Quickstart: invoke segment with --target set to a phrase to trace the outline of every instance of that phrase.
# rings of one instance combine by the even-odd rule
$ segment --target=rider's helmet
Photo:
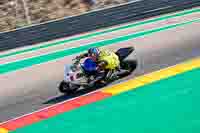
[[[100,53],[100,52],[99,48],[95,47],[91,48],[88,50],[88,52],[89,56],[93,56],[98,57]]]
[[[83,67],[84,71],[89,72],[95,72],[97,68],[97,63],[91,58],[87,58],[82,65],[82,69]]]

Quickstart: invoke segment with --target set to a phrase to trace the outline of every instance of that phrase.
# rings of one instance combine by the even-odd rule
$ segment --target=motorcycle
[[[125,77],[129,75],[136,69],[137,65],[137,60],[133,59],[127,59],[128,56],[134,51],[134,47],[127,47],[125,48],[121,48],[119,49],[115,52],[117,56],[118,56],[120,61],[120,65],[119,69],[115,71],[110,75],[105,77],[106,78],[106,82],[102,83],[101,81],[97,81],[96,83],[91,86],[90,83],[90,81],[94,80],[96,77],[95,72],[89,72],[84,69],[84,65],[88,60],[89,62],[89,58],[86,59],[82,62],[79,60],[74,59],[72,64],[71,65],[67,65],[65,66],[64,75],[64,80],[59,84],[58,88],[61,93],[67,94],[71,94],[77,92],[78,90],[90,88],[94,88],[103,87],[121,78]]]

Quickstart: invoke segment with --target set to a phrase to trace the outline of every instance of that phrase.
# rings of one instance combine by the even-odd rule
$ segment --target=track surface
[[[36,110],[59,102],[67,99],[72,98],[67,96],[62,96],[56,89],[57,85],[63,77],[63,66],[65,63],[69,63],[74,56],[70,56],[59,60],[39,65],[38,65],[18,71],[2,75],[0,77],[2,89],[0,91],[0,123],[7,120]],[[136,54],[139,61],[139,65],[137,69],[134,74],[121,81],[133,78],[135,76],[141,75],[169,66],[174,65],[183,61],[200,55],[200,40],[199,36],[200,32],[200,23],[193,23],[193,24],[153,34],[152,35],[123,42],[117,45],[112,45],[108,48],[116,49],[123,46],[134,46],[136,49]],[[108,36],[115,36],[115,34],[111,34]],[[86,93],[84,92],[80,92],[80,95]],[[159,23],[156,24],[160,27]],[[134,32],[130,30],[131,33]],[[135,58],[135,55],[132,56]]]

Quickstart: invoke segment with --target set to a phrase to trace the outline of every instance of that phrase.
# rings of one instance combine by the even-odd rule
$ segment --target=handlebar
[[[82,59],[78,58],[74,58],[72,59],[73,63],[72,67],[74,67],[72,69],[76,71],[79,67],[78,68],[79,64],[81,64],[80,60]]]

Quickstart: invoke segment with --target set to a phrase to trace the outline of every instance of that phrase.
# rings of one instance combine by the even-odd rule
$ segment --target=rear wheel
[[[130,74],[136,69],[137,65],[137,61],[135,60],[126,60],[122,62],[121,62],[120,66],[121,68],[119,69],[125,70],[124,74],[121,75],[126,76]]]

